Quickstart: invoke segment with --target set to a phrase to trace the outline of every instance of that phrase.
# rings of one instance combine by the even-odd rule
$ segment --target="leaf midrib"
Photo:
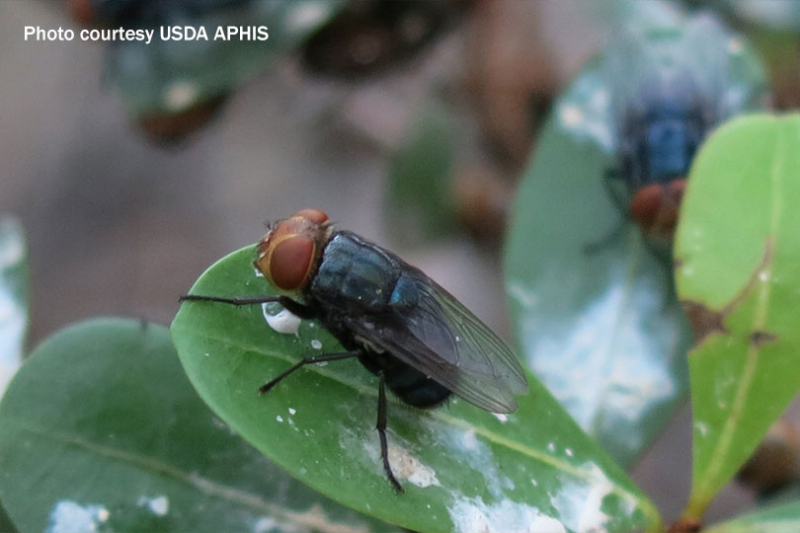
[[[702,480],[698,485],[696,492],[705,500],[710,500],[714,487],[718,483],[717,476],[727,462],[735,431],[744,408],[758,365],[761,347],[750,341],[745,361],[745,365],[736,390],[729,416],[726,420],[716,446],[711,453],[711,459],[704,473],[699,473]],[[770,228],[767,238],[772,240],[766,245],[776,249],[778,245],[777,239],[782,207],[779,183],[786,156],[784,135],[779,134],[770,178],[772,189]],[[760,273],[766,273],[768,282],[761,284],[751,331],[764,331],[771,289],[773,264],[770,260],[763,267]]]

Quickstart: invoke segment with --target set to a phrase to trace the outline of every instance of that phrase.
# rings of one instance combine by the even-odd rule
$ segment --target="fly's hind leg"
[[[613,168],[606,170],[603,174],[602,182],[605,190],[608,196],[614,205],[623,216],[616,226],[604,236],[596,241],[585,244],[583,248],[584,253],[588,255],[593,255],[607,248],[619,239],[625,232],[627,225],[627,221],[626,217],[629,210],[626,199],[614,185],[614,181],[621,181],[622,178],[618,170]]]
[[[387,414],[387,406],[384,374],[380,371],[379,376],[378,416],[376,428],[379,434],[381,457],[383,464],[384,470],[396,493],[404,493],[404,490],[394,475],[392,471],[388,456],[388,447],[386,434]]]

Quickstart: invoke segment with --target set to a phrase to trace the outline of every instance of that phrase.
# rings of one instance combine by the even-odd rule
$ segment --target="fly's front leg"
[[[237,306],[241,306],[254,305],[268,303],[278,303],[295,315],[303,319],[311,319],[316,318],[316,314],[309,307],[295,301],[285,296],[249,297],[236,297],[230,298],[213,296],[189,294],[180,297],[178,302],[193,301],[197,301],[221,303]]]
[[[310,364],[339,360],[357,357],[361,354],[357,351],[351,352],[324,354],[316,356],[303,358],[303,359],[270,381],[266,383],[259,388],[260,393],[265,393],[275,386],[283,379],[295,371],[304,366]]]
[[[394,489],[398,493],[403,493],[404,489],[395,477],[392,471],[388,456],[388,447],[386,434],[387,416],[387,404],[385,386],[385,377],[382,371],[378,374],[379,379],[378,414],[376,428],[379,434],[381,457],[384,469],[387,476]]]

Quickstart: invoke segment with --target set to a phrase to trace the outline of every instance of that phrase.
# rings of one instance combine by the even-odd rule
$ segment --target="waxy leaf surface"
[[[270,462],[216,418],[191,387],[179,363],[166,328],[132,320],[100,319],[80,323],[54,335],[36,350],[14,378],[0,406],[0,497],[20,532],[194,531],[313,532],[341,533],[394,531],[398,529],[345,508],[306,488]]]
[[[520,410],[507,416],[496,416],[456,399],[434,411],[408,408],[390,396],[388,407],[388,435],[390,459],[406,493],[395,495],[381,468],[376,420],[378,379],[353,360],[306,366],[263,395],[257,393],[258,387],[304,357],[343,350],[336,340],[316,322],[303,320],[296,335],[287,327],[274,331],[264,318],[277,311],[273,304],[238,307],[213,302],[184,302],[172,325],[173,340],[191,381],[208,404],[231,427],[278,464],[309,485],[345,505],[415,531],[450,532],[541,530],[568,532],[588,531],[590,527],[619,532],[656,528],[659,521],[654,509],[610,458],[578,428],[576,424],[538,382],[531,379],[529,395],[519,397]],[[189,292],[222,297],[272,295],[269,284],[252,269],[255,248],[251,246],[233,253],[212,266]]]
[[[796,230],[800,225],[800,116],[776,118],[764,115],[741,118],[720,129],[705,145],[693,166],[677,236],[676,249],[678,293],[687,310],[698,341],[689,356],[694,422],[693,488],[688,514],[699,517],[717,492],[735,474],[800,388],[800,273],[800,244]]]

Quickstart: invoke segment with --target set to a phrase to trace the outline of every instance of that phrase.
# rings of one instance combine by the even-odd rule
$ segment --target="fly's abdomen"
[[[426,408],[433,407],[441,403],[451,395],[451,391],[442,385],[429,378],[425,374],[387,353],[366,352],[358,358],[362,364],[373,373],[383,372],[388,388],[404,402],[415,407]]]
[[[342,231],[334,235],[326,247],[320,265],[310,289],[310,294],[319,301],[341,310],[355,312],[362,311],[379,310],[389,303],[400,272],[397,264],[390,256],[370,243],[364,241],[352,233]]]

